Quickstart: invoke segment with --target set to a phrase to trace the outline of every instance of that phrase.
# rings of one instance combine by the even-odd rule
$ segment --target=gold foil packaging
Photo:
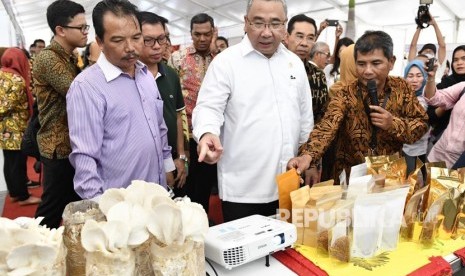
[[[367,170],[368,174],[372,174],[375,180],[375,184],[374,189],[379,190],[386,187],[395,187],[406,184],[406,178],[407,166],[404,157],[400,157],[398,153],[388,156],[370,156],[366,157]]]
[[[443,217],[440,217],[441,213],[444,203],[448,197],[448,193],[444,193],[433,202],[428,210],[428,211],[423,222],[423,225],[420,236],[420,243],[427,247],[431,247],[433,245],[434,241],[438,234],[438,230],[443,221]]]
[[[366,162],[368,169],[368,174],[373,174],[373,175],[381,173],[378,171],[385,165],[383,164],[388,164],[400,158],[399,152],[394,154],[389,156],[381,155],[383,156],[369,156],[365,157]]]
[[[429,188],[429,186],[425,186],[416,192],[409,200],[406,205],[404,213],[404,223],[401,228],[401,237],[405,240],[410,241],[415,238],[414,235],[415,231],[415,227],[419,227],[419,223],[423,221],[422,213],[420,212],[421,202],[422,199]]]
[[[461,238],[459,239],[465,240],[465,193],[463,193],[460,197],[458,210],[460,211],[457,215],[454,223],[453,232],[451,237],[452,239],[456,239]]]
[[[428,199],[428,206],[430,210],[432,205],[442,194],[447,194],[446,198],[444,201],[441,212],[442,218],[442,222],[439,226],[438,230],[442,239],[449,239],[452,232],[457,215],[460,211],[459,204],[460,195],[463,194],[465,187],[463,180],[456,170],[448,170],[450,169],[432,167],[430,170],[430,189]]]
[[[407,182],[409,185],[409,193],[408,193],[406,202],[408,202],[414,193],[420,189],[425,186],[425,180],[422,171],[424,164],[421,160],[417,158],[416,163],[416,167],[414,171],[408,176]]]

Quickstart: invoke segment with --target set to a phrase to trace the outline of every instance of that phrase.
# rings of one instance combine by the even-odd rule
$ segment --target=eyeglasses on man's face
[[[167,36],[163,35],[157,38],[149,37],[144,37],[144,45],[148,47],[152,47],[154,46],[157,41],[159,45],[163,45],[167,43],[168,39]]]
[[[80,30],[83,33],[85,33],[89,31],[90,27],[89,25],[83,25],[79,26],[62,26],[63,28],[74,29]]]
[[[328,52],[318,51],[318,53],[326,56],[326,58],[329,58],[330,57],[330,53]]]
[[[269,30],[276,31],[284,29],[284,27],[286,23],[286,21],[283,22],[279,21],[273,21],[269,23],[266,23],[262,21],[256,20],[257,21],[252,21],[247,18],[245,19],[249,22],[248,23],[254,30],[261,31],[265,30],[268,25]]]
[[[296,34],[295,37],[296,37],[296,41],[298,44],[303,42],[304,40],[309,44],[313,44],[315,41],[315,37],[314,35],[310,35],[306,37],[302,34]]]

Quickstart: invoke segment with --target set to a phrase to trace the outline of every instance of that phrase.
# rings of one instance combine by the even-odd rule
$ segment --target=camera
[[[427,61],[426,65],[427,67],[426,71],[429,72],[433,71],[435,62],[435,58],[431,58]]]
[[[417,16],[415,19],[416,23],[421,29],[426,28],[429,26],[429,22],[431,21],[431,18],[429,14],[429,5],[433,3],[433,0],[420,0],[420,5],[418,9]]]

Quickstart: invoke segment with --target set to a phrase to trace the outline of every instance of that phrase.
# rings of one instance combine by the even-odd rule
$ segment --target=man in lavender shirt
[[[74,182],[75,191],[84,199],[98,198],[106,189],[113,188],[127,187],[132,180],[138,179],[158,183],[166,188],[167,182],[174,183],[172,172],[175,168],[167,141],[167,130],[163,117],[163,103],[153,77],[145,65],[138,61],[139,53],[143,45],[140,25],[136,17],[137,7],[125,0],[108,0],[97,3],[92,15],[97,41],[102,51],[97,63],[87,69],[74,80],[67,94],[67,102],[68,120],[72,150],[70,160],[76,171]]]

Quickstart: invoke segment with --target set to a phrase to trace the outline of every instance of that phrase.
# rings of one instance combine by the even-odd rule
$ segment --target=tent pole
[[[3,5],[6,11],[15,30],[16,45],[20,47],[21,48],[25,48],[25,41],[22,29],[19,25],[13,12],[11,0],[2,0]]]

